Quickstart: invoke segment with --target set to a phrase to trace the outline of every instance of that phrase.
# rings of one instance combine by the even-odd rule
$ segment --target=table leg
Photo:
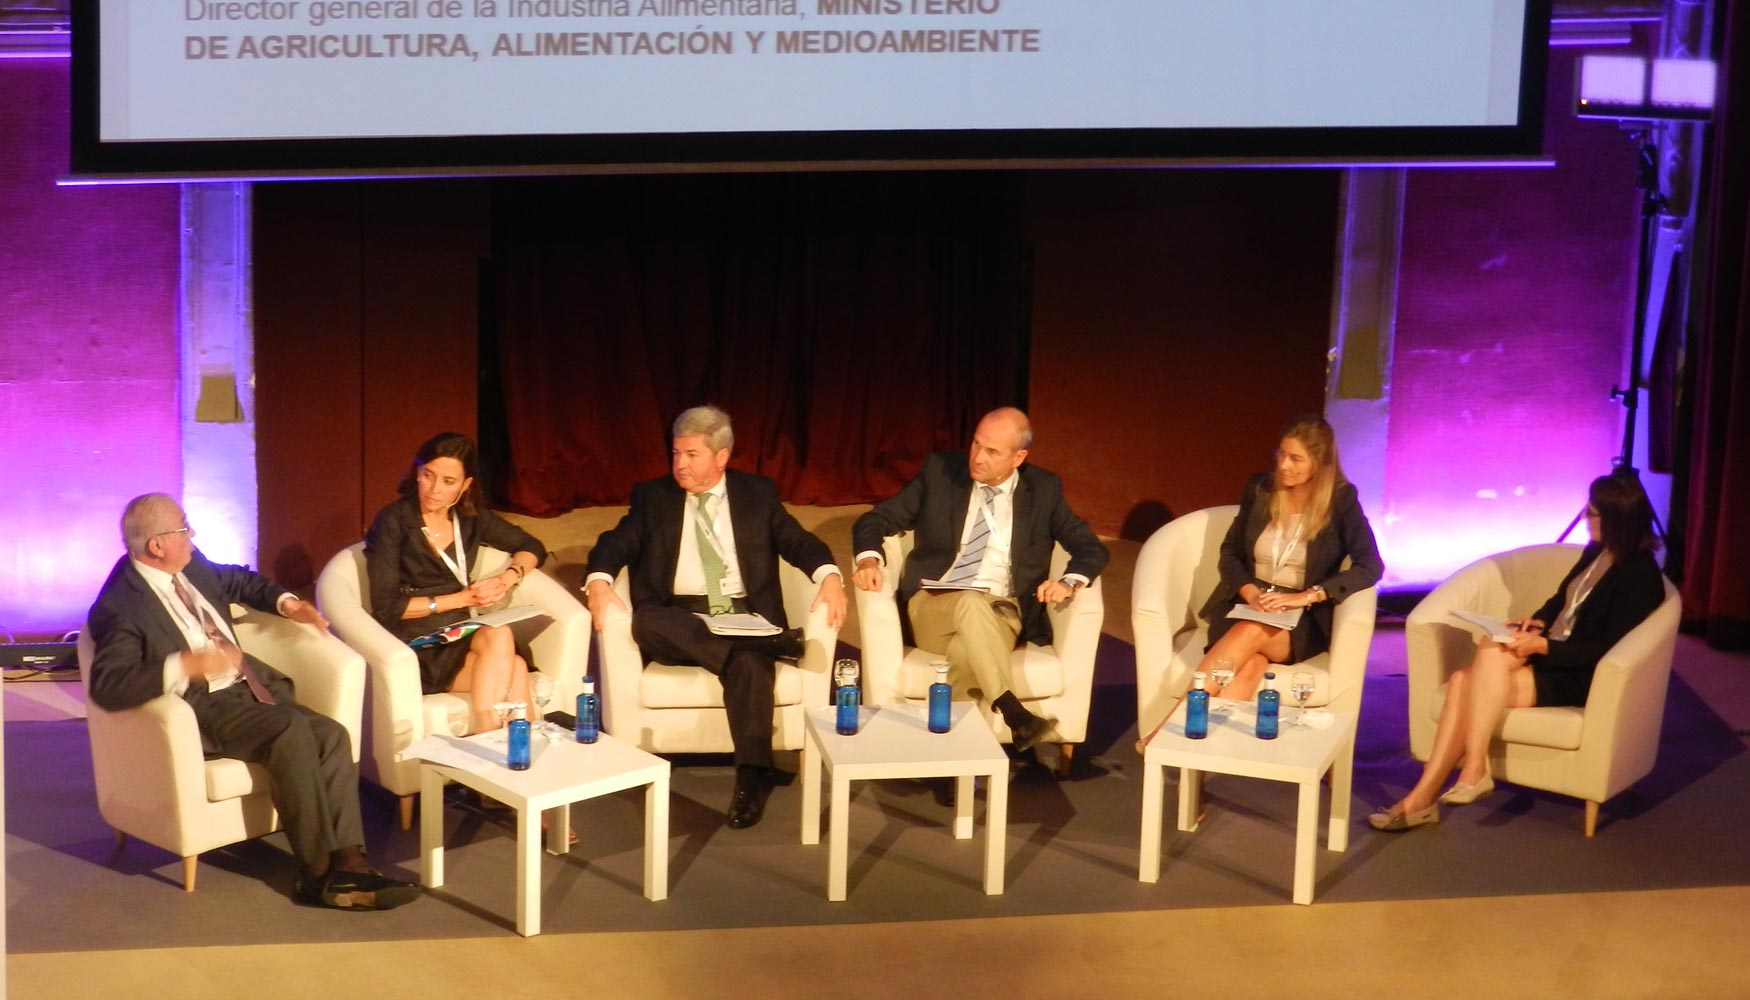
[[[806,845],[818,844],[820,837],[820,801],[821,755],[811,732],[805,732],[804,741],[801,751],[802,791],[801,816],[801,842]]]
[[[1332,766],[1330,822],[1327,840],[1327,849],[1340,852],[1346,850],[1351,817],[1354,732],[1350,733],[1348,742],[1339,753]]]
[[[647,785],[645,800],[645,834],[644,893],[647,899],[654,901],[666,899],[668,891],[668,847],[669,776],[666,772]]]
[[[1198,828],[1201,809],[1201,787],[1203,779],[1203,772],[1188,768],[1180,768],[1178,830],[1186,832],[1193,832]]]
[[[1313,899],[1317,829],[1317,808],[1319,803],[1320,779],[1316,776],[1299,784],[1299,798],[1295,845],[1293,901],[1298,904],[1310,904]]]
[[[1008,783],[1007,765],[1006,761],[988,778],[985,877],[985,893],[990,896],[1004,893]]]
[[[550,853],[557,855],[569,854],[570,803],[537,814],[545,817],[547,821],[546,849]]]
[[[829,815],[829,874],[828,895],[830,901],[844,901],[847,895],[849,780],[834,772],[831,776]]]
[[[539,812],[525,806],[517,810],[517,886],[516,890],[517,908],[516,928],[519,935],[532,936],[540,932],[540,898],[541,852]]]
[[[430,889],[444,885],[443,852],[444,834],[443,811],[443,794],[444,780],[433,767],[421,766],[421,801],[420,834],[422,884]]]
[[[976,779],[974,775],[963,775],[955,777],[956,787],[956,800],[953,832],[956,839],[967,839],[972,837],[974,828],[974,806]]]
[[[1151,883],[1158,882],[1160,869],[1164,796],[1164,767],[1149,762],[1145,759],[1143,765],[1143,794],[1141,840],[1138,877],[1140,881]]]

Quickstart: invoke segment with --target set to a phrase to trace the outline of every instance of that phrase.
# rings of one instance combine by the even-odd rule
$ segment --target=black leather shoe
[[[803,654],[805,647],[803,630],[798,628],[785,631],[769,637],[770,650],[776,657],[792,659],[798,658]]]
[[[732,800],[727,812],[727,824],[730,828],[741,829],[750,827],[758,823],[763,815],[764,800],[762,777],[754,772],[745,772],[738,769]]]
[[[421,888],[415,884],[389,878],[377,872],[356,872],[333,870],[320,877],[301,879],[296,894],[298,901],[307,905],[346,910],[389,910],[411,902],[421,894]]]
[[[1036,716],[1029,716],[1028,720],[1017,726],[1011,726],[1014,747],[1017,752],[1028,750],[1039,743],[1049,741],[1056,736],[1054,719]]]

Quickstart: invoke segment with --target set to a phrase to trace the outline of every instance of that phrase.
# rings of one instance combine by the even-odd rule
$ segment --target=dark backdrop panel
[[[695,403],[714,402],[731,412],[738,433],[734,466],[776,478],[790,503],[839,504],[877,500],[895,493],[934,448],[963,446],[978,415],[995,406],[1020,401],[1026,332],[1021,175],[921,173],[569,179],[501,182],[495,187],[493,269],[497,302],[490,325],[503,395],[503,437],[508,465],[501,498],[518,511],[552,515],[581,505],[625,502],[633,483],[665,474],[669,422]]]

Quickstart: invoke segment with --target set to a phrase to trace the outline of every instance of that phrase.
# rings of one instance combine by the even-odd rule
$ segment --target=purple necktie
[[[260,704],[275,705],[275,700],[258,678],[239,649],[203,608],[198,607],[178,576],[172,576],[174,592],[188,610],[199,622],[208,639],[227,653],[234,651],[238,653],[239,672],[251,692]]]

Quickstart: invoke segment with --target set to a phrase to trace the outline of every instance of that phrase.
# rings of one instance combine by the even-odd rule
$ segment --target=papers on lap
[[[483,626],[501,626],[542,615],[540,609],[532,605],[516,605],[457,623],[409,640],[409,645],[415,648],[453,643],[466,637]]]
[[[1515,631],[1509,626],[1504,618],[1460,610],[1455,610],[1450,613],[1455,617],[1470,624],[1480,627],[1491,640],[1500,643],[1511,642],[1516,636]]]
[[[1227,613],[1226,618],[1255,621],[1285,630],[1292,630],[1298,624],[1304,609],[1296,608],[1274,613],[1256,610],[1245,604],[1237,604]]]
[[[926,590],[971,590],[983,592],[989,592],[990,587],[969,581],[956,583],[950,583],[940,580],[925,579],[920,581],[920,588]]]
[[[705,622],[711,632],[718,635],[733,636],[761,636],[774,635],[784,631],[757,613],[739,613],[715,615],[699,613],[698,617]]]

